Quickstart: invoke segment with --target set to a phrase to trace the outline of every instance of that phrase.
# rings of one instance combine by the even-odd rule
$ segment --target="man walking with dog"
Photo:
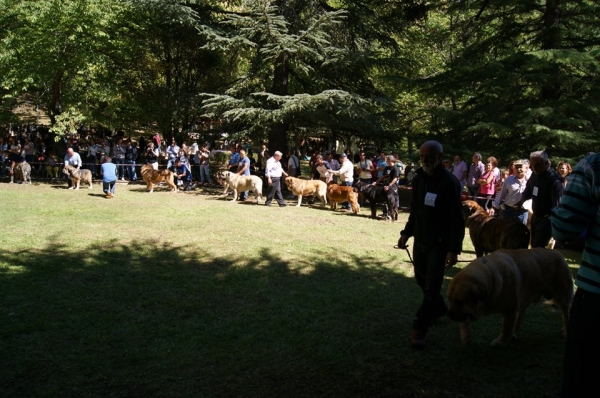
[[[430,326],[437,318],[446,315],[447,307],[440,293],[445,270],[457,263],[457,256],[461,253],[465,230],[460,194],[460,182],[442,166],[443,147],[438,141],[427,141],[420,148],[420,160],[422,167],[418,169],[412,183],[412,195],[410,215],[404,229],[400,233],[398,248],[408,250],[407,242],[410,237],[414,237],[413,254],[412,258],[416,280],[423,293],[423,299],[413,322],[412,345],[416,348],[424,348],[426,335]]]
[[[353,183],[354,167],[352,162],[347,157],[346,153],[340,153],[340,160],[342,164],[339,170],[334,170],[332,169],[328,171],[331,175],[340,175],[340,180],[339,185],[352,187]],[[351,210],[351,206],[347,201],[341,204],[342,208],[346,210]]]
[[[600,154],[592,154],[580,161],[571,174],[559,207],[553,209],[551,217],[552,234],[555,239],[561,241],[571,241],[585,234],[585,245],[575,282],[577,288],[570,312],[564,362],[564,382],[560,397],[590,397],[598,395],[598,358],[600,358],[600,302],[600,193],[597,188],[600,180]]]
[[[280,161],[283,152],[275,151],[274,155],[268,159],[266,163],[265,174],[268,184],[268,188],[267,199],[265,203],[266,206],[270,206],[274,196],[280,207],[283,207],[287,206],[283,199],[281,191],[281,179],[282,175],[286,177],[289,175],[283,170]]]
[[[80,156],[77,152],[75,152],[73,148],[68,148],[66,154],[64,158],[64,163],[65,167],[70,165],[77,168],[77,171],[79,171],[82,165],[82,160]],[[72,186],[72,182],[71,177],[67,175],[68,187],[69,188],[73,187]]]

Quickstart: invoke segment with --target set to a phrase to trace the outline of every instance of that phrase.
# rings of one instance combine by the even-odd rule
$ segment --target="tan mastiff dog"
[[[463,343],[467,343],[469,338],[469,323],[489,314],[498,313],[504,317],[500,335],[491,342],[492,347],[506,344],[520,328],[527,308],[531,303],[539,301],[542,296],[552,300],[561,311],[564,325],[563,333],[566,337],[569,310],[573,295],[573,279],[568,265],[560,252],[543,248],[534,249],[498,250],[488,256],[476,259],[455,275],[448,288],[448,317],[460,322],[461,339]]]

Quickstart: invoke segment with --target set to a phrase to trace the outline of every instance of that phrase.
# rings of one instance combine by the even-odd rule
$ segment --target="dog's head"
[[[354,186],[355,188],[355,192],[358,192],[362,193],[368,190],[368,187],[371,185],[358,180]]]
[[[476,278],[471,275],[461,274],[462,270],[453,278],[447,290],[448,306],[447,316],[454,321],[465,322],[481,318],[485,313],[487,294],[487,288]]]
[[[284,179],[285,183],[289,190],[294,184],[296,179],[295,177],[294,177],[289,176]]]

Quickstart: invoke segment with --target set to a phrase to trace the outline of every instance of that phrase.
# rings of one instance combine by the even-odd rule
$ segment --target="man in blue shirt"
[[[230,171],[234,173],[238,171],[238,164],[240,160],[240,156],[236,149],[235,145],[230,146],[231,154],[229,160],[229,171]]]
[[[246,155],[245,150],[241,149],[239,152],[239,156],[238,169],[237,174],[243,176],[250,176],[250,159]],[[240,195],[239,201],[245,201],[248,197],[248,191],[243,191]]]
[[[191,190],[191,181],[192,177],[191,172],[187,165],[182,162],[181,159],[177,159],[175,165],[175,176],[177,179],[177,185],[184,185],[184,191],[188,191]]]
[[[103,190],[106,195],[106,198],[109,199],[113,198],[115,191],[116,182],[117,178],[117,168],[116,164],[112,163],[112,159],[110,157],[106,157],[106,162],[101,165],[101,169],[103,178]]]

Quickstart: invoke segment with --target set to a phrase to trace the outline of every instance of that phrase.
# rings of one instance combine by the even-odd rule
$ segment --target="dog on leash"
[[[154,170],[150,165],[144,165],[141,169],[142,178],[147,185],[150,194],[153,192],[154,184],[157,184],[161,182],[165,182],[171,191],[176,192],[177,188],[174,182],[174,175],[172,171],[166,169],[162,170]]]
[[[377,185],[376,186],[360,181],[358,181],[355,185],[356,190],[369,202],[371,209],[371,218],[376,218],[376,203],[383,203],[387,205],[389,215],[393,221],[397,221],[398,217],[398,210],[399,204],[397,199],[397,195],[390,191],[385,191],[383,186]]]
[[[563,326],[563,335],[566,337],[569,312],[573,296],[573,283],[572,274],[561,252],[544,248],[499,250],[485,257],[477,258],[454,276],[447,290],[448,304],[448,318],[460,322],[460,332],[463,345],[469,341],[469,323],[489,314],[498,313],[504,317],[500,336],[492,341],[491,346],[502,346],[512,339],[521,326],[527,308],[531,303],[539,301],[542,296],[553,301],[562,313]]]
[[[262,199],[262,188],[263,182],[261,178],[254,175],[244,176],[228,171],[221,171],[216,174],[217,179],[224,187],[223,195],[226,195],[229,188],[233,189],[233,197],[232,202],[235,202],[238,198],[238,194],[245,191],[252,191],[257,199],[257,203],[260,204]]]
[[[92,189],[92,174],[90,170],[84,169],[79,169],[71,165],[66,165],[63,169],[63,173],[69,176],[70,180],[71,178],[72,186],[68,189],[72,189],[79,190],[80,188],[80,183],[84,182],[88,184],[88,189]]]
[[[290,176],[285,178],[285,183],[287,187],[294,195],[298,196],[298,200],[297,207],[300,207],[302,200],[302,196],[315,195],[320,198],[323,208],[327,203],[327,184],[320,180],[305,180]]]
[[[349,202],[351,206],[352,210],[354,214],[358,214],[360,210],[360,207],[358,203],[358,195],[351,186],[342,186],[337,184],[330,180],[327,184],[327,199],[329,200],[332,211],[337,209],[337,203]]]
[[[478,204],[470,199],[462,202],[465,224],[469,229],[469,234],[476,252],[476,257],[482,257],[484,254],[493,252],[499,249],[524,249],[528,248],[530,239],[530,231],[526,226],[517,220],[512,220],[502,219],[491,216]]]

